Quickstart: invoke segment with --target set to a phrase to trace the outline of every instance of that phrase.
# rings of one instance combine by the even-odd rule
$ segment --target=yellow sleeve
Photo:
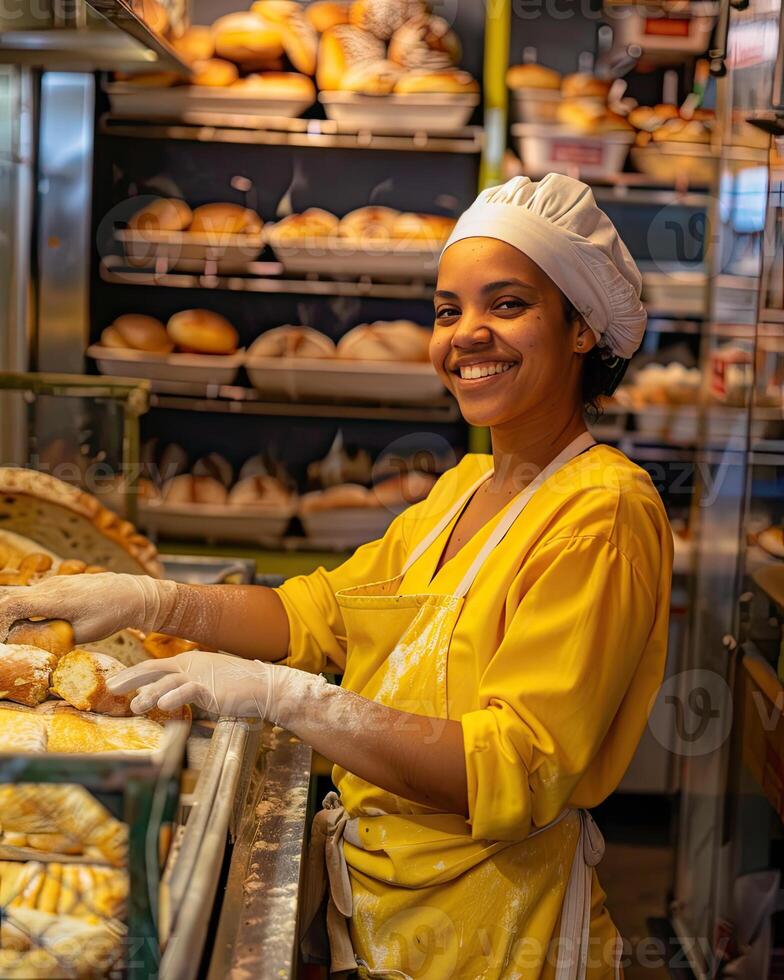
[[[408,552],[410,536],[422,533],[414,527],[422,517],[427,500],[410,507],[394,519],[383,538],[362,546],[344,563],[332,571],[320,567],[310,574],[293,577],[276,589],[288,615],[290,635],[288,656],[285,662],[288,666],[316,673],[326,670],[328,662],[343,670],[346,659],[346,638],[341,612],[336,600],[336,592],[353,586],[385,580],[400,573]]]
[[[600,783],[610,793],[622,776],[646,724],[649,701],[661,681],[666,653],[666,615],[664,644],[650,643],[651,632],[661,635],[659,582],[647,571],[667,559],[633,562],[606,537],[576,534],[545,543],[525,562],[520,603],[511,611],[505,636],[480,681],[480,709],[462,716],[471,830],[474,839],[519,840],[555,818],[566,806],[598,752],[602,751]],[[607,745],[608,732],[621,718],[623,730]],[[633,703],[622,705],[631,690]],[[645,668],[640,664],[647,647]],[[635,673],[644,681],[634,683]]]

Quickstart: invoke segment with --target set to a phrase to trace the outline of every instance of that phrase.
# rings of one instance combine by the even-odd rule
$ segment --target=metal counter
[[[208,973],[208,980],[240,979],[273,980],[295,976],[297,957],[297,923],[303,855],[309,831],[311,748],[288,734],[265,724],[262,733],[262,747],[251,775],[247,798],[238,823],[226,888]]]

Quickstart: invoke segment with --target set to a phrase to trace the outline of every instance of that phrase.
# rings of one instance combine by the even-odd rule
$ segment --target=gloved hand
[[[107,682],[108,691],[119,694],[139,689],[130,706],[133,713],[142,714],[157,706],[164,710],[171,711],[192,702],[213,714],[234,717],[257,717],[275,722],[275,708],[277,699],[290,675],[304,673],[289,668],[227,655],[196,650],[183,653],[170,658],[145,661],[111,677]]]
[[[5,641],[10,627],[18,620],[40,617],[66,620],[72,625],[77,643],[85,643],[105,638],[127,627],[134,627],[146,633],[158,630],[169,621],[177,600],[177,583],[144,576],[108,573],[72,576],[53,576],[33,586],[0,587],[0,642]]]

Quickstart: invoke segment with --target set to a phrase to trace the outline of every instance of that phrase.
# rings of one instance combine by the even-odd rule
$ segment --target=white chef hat
[[[642,280],[638,268],[609,218],[597,206],[589,185],[564,175],[550,173],[537,182],[521,175],[502,185],[484,190],[459,219],[441,254],[455,242],[472,237],[488,237],[508,243],[528,256],[549,276],[583,317],[603,348],[624,359],[630,358],[640,345],[645,328],[646,313],[640,301]]]

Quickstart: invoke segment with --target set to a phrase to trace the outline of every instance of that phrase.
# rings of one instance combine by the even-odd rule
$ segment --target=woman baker
[[[136,576],[107,574],[54,579],[0,598],[0,637],[13,620],[39,615],[69,619],[82,643],[130,626],[174,634],[237,656],[196,651],[134,666],[109,681],[115,693],[139,688],[131,707],[138,712],[193,702],[222,715],[259,716],[289,729],[334,763],[334,786],[314,824],[309,878],[301,917],[312,949],[321,910],[325,913],[332,969],[386,978],[611,978],[621,976],[622,945],[594,870],[603,852],[603,840],[588,812],[616,789],[635,751],[665,667],[672,554],[671,532],[661,501],[647,474],[615,449],[594,443],[583,420],[601,395],[610,394],[645,331],[640,276],[628,251],[585,184],[553,173],[536,183],[522,176],[483,192],[457,223],[440,259],[430,357],[470,425],[490,427],[492,455],[469,455],[439,480],[426,500],[398,515],[383,538],[362,547],[338,569],[293,578],[280,587],[194,586]],[[340,688],[318,676],[329,665],[343,674]]]

